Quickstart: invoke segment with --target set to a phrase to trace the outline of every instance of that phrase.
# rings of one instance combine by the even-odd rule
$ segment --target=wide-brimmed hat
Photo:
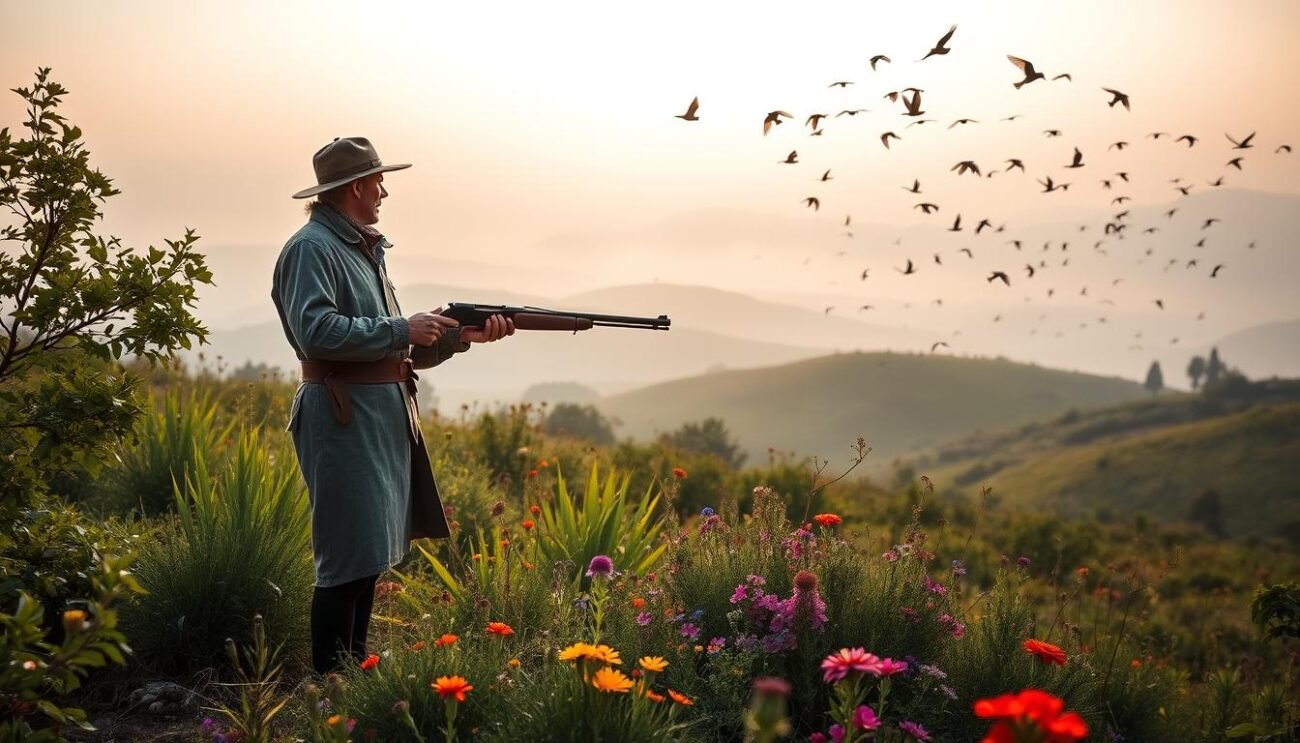
[[[313,155],[313,164],[318,184],[293,194],[293,198],[300,199],[309,197],[365,176],[378,173],[409,168],[410,164],[383,165],[369,139],[361,137],[336,138]]]

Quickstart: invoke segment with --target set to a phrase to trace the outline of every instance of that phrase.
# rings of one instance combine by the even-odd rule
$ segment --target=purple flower
[[[680,634],[684,637],[694,640],[698,639],[701,629],[692,623],[685,623],[680,628]]]
[[[866,705],[859,705],[853,715],[852,724],[860,730],[876,730],[881,724],[880,720],[872,708]]]
[[[653,619],[653,615],[648,611],[642,611],[636,616],[635,620],[638,625],[643,627],[649,625]]]
[[[844,728],[838,724],[833,724],[830,729],[830,738],[833,743],[839,743],[844,740],[845,734]]]
[[[746,580],[751,586],[760,587],[766,585],[766,580],[763,576],[751,574],[747,576]]]
[[[1022,568],[1027,568],[1031,563],[1030,559],[1026,556],[1021,556],[1017,558],[1017,565]]]
[[[742,583],[736,586],[735,590],[729,600],[733,604],[739,603],[747,598],[747,585]]]
[[[712,507],[706,506],[701,509],[700,514],[705,517],[713,516],[715,514],[715,510]]]
[[[921,724],[908,721],[899,722],[899,729],[908,736],[923,743],[927,743],[932,740],[929,734]]]
[[[968,573],[967,568],[961,560],[954,559],[951,564],[953,577],[963,577]]]
[[[216,727],[216,723],[213,719],[209,717],[205,717],[201,723],[201,729],[206,732],[212,732]]]
[[[953,688],[945,684],[942,684],[938,687],[940,692],[947,696],[951,700],[955,700],[959,697]]]
[[[938,666],[926,664],[920,664],[917,669],[924,675],[939,680],[944,680],[947,678],[947,674],[941,669]]]
[[[591,577],[610,578],[614,571],[614,566],[611,558],[605,555],[596,555],[590,561],[586,572],[586,576]]]
[[[948,589],[942,584],[933,580],[927,574],[924,579],[924,583],[926,590],[934,594],[942,596],[947,594]]]

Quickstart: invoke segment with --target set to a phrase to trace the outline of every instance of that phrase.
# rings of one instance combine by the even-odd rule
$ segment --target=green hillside
[[[1074,411],[1052,421],[963,438],[915,459],[914,464],[940,487],[973,493],[987,485],[1005,507],[1046,510],[1068,516],[1108,515],[1127,519],[1139,513],[1165,521],[1191,520],[1193,502],[1213,491],[1221,505],[1223,530],[1230,535],[1269,535],[1297,529],[1300,524],[1300,382],[1265,382],[1229,393],[1169,396],[1081,413]]]
[[[1103,405],[1138,398],[1146,394],[1136,382],[1043,368],[1004,360],[874,352],[826,356],[780,366],[720,372],[663,383],[600,400],[598,408],[623,422],[618,433],[643,439],[710,416],[722,418],[753,464],[765,460],[768,447],[843,461],[857,437],[864,437],[874,449],[871,459],[878,462],[905,451],[915,451],[983,429],[1007,426],[1058,415],[1071,408]]]

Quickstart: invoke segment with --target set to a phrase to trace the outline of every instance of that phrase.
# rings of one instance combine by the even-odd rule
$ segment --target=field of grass
[[[861,435],[873,449],[873,461],[936,445],[976,431],[1044,419],[1077,407],[1099,406],[1139,398],[1146,394],[1136,382],[1045,368],[1002,360],[879,352],[838,354],[781,366],[721,372],[669,382],[599,400],[600,411],[624,422],[619,434],[642,439],[709,416],[721,417],[752,462],[765,459],[768,447],[839,460],[846,457],[853,442]]]
[[[1104,516],[1126,519],[1139,514],[1167,522],[1189,519],[1192,501],[1213,491],[1222,505],[1222,523],[1227,535],[1271,535],[1293,531],[1300,518],[1300,390],[1295,383],[1262,383],[1240,393],[1214,393],[1207,396],[1165,396],[1084,412],[1073,411],[1052,421],[965,438],[917,457],[913,466],[930,477],[940,489],[974,493],[986,485],[1005,506],[1047,511],[1071,517]]]

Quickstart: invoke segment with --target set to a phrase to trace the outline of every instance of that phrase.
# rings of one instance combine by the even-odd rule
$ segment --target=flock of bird
[[[1108,199],[1114,215],[1101,226],[1102,235],[1091,247],[1096,254],[1107,255],[1106,245],[1109,240],[1125,240],[1134,228],[1130,221],[1130,210],[1124,207],[1132,198],[1120,193]],[[1024,272],[1024,281],[1030,281],[1049,268],[1069,267],[1070,256],[1066,254],[1049,266],[1048,258],[1026,259],[1022,269],[1000,268],[981,275],[986,284],[1000,283],[1004,288],[1013,286],[1013,274]],[[908,87],[886,92],[882,99],[903,106],[900,115],[912,119],[901,131],[937,121],[924,118],[923,89]],[[955,175],[986,179],[1014,171],[1027,174],[1026,164],[1021,158],[1007,158],[993,167],[970,160],[959,161],[949,169]],[[1058,81],[1074,82],[1071,73],[1064,72],[1048,76],[1028,60],[1008,54],[1008,60],[1023,77],[1010,83],[1016,91],[1040,81],[1049,84]],[[1240,137],[1225,132],[1230,157],[1223,167],[1244,171],[1245,151],[1256,149],[1255,131]],[[811,113],[803,120],[811,136],[823,136],[826,120],[869,113],[866,109],[852,108],[834,113]],[[1106,97],[1098,96],[1098,103],[1131,111],[1132,103],[1129,95],[1115,88],[1099,86]],[[950,53],[957,26],[953,25],[916,64]],[[1189,149],[1207,145],[1197,135],[1185,134],[1175,137],[1169,132],[1157,131],[1144,135],[1151,140],[1166,138]],[[1120,170],[1096,179],[1101,191],[1112,191],[1132,182],[1130,171]],[[765,136],[796,116],[784,110],[771,110],[761,120],[762,131]],[[1066,191],[1080,181],[1063,182],[1048,174],[1035,179],[1044,194]],[[1060,164],[1059,168],[1075,173],[1088,166],[1084,153],[1076,146],[1066,163]],[[974,235],[1006,233],[1008,227],[985,218],[978,221],[972,231]],[[920,199],[911,207],[925,215],[934,215],[944,210],[939,203]],[[677,118],[690,122],[699,121],[700,102],[697,96]],[[1186,198],[1196,185],[1181,178],[1171,180],[1171,188]],[[891,142],[903,141],[903,136],[891,129],[880,134],[879,140],[884,149],[891,150]],[[1165,271],[1183,261],[1188,270],[1199,267],[1201,260],[1194,257],[1189,259],[1171,258],[1164,267]],[[921,270],[909,257],[903,266],[893,268],[901,276],[912,276]],[[894,63],[888,55],[876,54],[866,60],[872,71],[877,71],[878,65]],[[806,208],[818,211],[823,207],[821,196],[813,195],[800,199]],[[921,179],[913,177],[912,184],[899,186],[910,194],[923,195]],[[956,233],[964,231],[962,214],[958,211],[946,231]],[[797,149],[792,149],[778,164],[797,165],[801,163]],[[1026,239],[1010,238],[1003,243],[1018,252],[1026,250]],[[948,129],[979,124],[974,118],[958,118],[947,125]],[[1213,216],[1201,218],[1200,230],[1209,230],[1222,220]],[[1128,140],[1116,140],[1106,150],[1123,152],[1132,145]],[[1208,278],[1216,278],[1227,266],[1216,262],[1207,273]],[[1291,154],[1290,144],[1277,144],[1272,151],[1274,155]],[[1041,132],[1045,138],[1063,137],[1062,129],[1048,128]],[[843,89],[855,84],[847,79],[831,82],[829,87]],[[1160,231],[1160,224],[1141,228],[1140,234],[1150,236]],[[1060,253],[1068,253],[1071,247],[1070,240],[1056,240]],[[1160,312],[1165,309],[1165,300],[1153,296],[1150,301]],[[858,279],[867,282],[874,268],[863,268]],[[826,169],[816,181],[832,181],[831,169]],[[1209,187],[1222,186],[1226,180],[1221,176],[1208,182]],[[1171,221],[1180,210],[1177,206],[1165,212],[1166,219]],[[1010,122],[1022,118],[1019,113],[1000,118],[1000,122]],[[943,340],[931,345],[931,353],[949,345]],[[941,253],[933,253],[933,264],[944,266]],[[966,247],[958,251],[974,259],[973,249]],[[1204,248],[1207,240],[1202,236],[1192,247]],[[1145,247],[1142,260],[1154,253],[1154,247]],[[852,215],[845,215],[843,227],[852,226]],[[1049,240],[1040,251],[1048,254],[1053,244]],[[1055,288],[1047,288],[1045,293],[1048,300],[1055,295]],[[874,309],[874,305],[859,305],[858,312]],[[1083,286],[1079,295],[1088,297],[1088,286]],[[1110,283],[1114,287],[1124,280],[1118,276]],[[1091,225],[1078,225],[1079,232],[1086,232]],[[1102,304],[1115,305],[1111,299],[1100,299]],[[824,309],[827,315],[834,309],[833,305]],[[1245,247],[1253,249],[1256,243],[1252,241]],[[934,304],[942,306],[942,299],[935,299]],[[992,320],[1001,321],[1000,314]],[[1205,318],[1202,311],[1197,319]],[[1143,337],[1140,330],[1135,337]]]

